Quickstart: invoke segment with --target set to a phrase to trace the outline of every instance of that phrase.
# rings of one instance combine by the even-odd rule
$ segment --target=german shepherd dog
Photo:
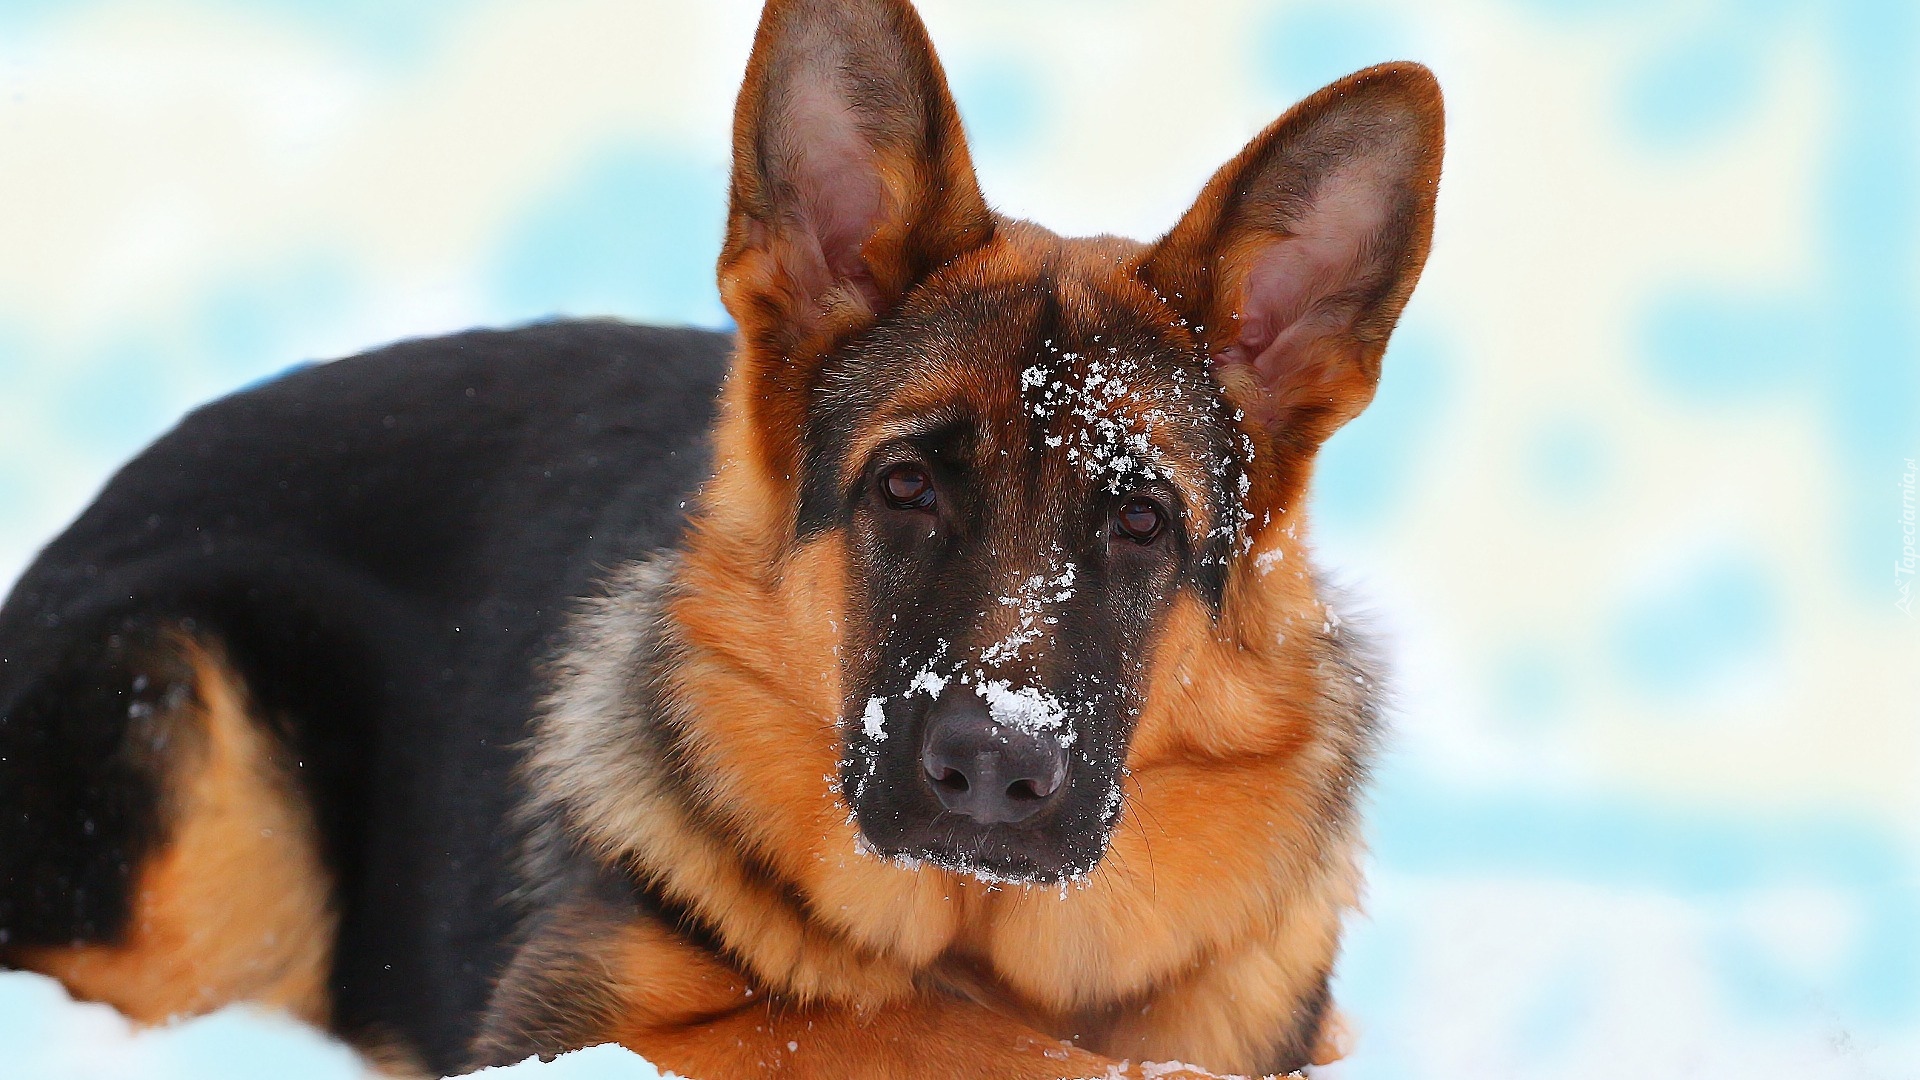
[[[615,1041],[691,1077],[1056,1077],[1127,1074],[1132,1061],[1153,1076],[1286,1072],[1339,1054],[1328,974],[1358,892],[1356,802],[1376,736],[1379,680],[1364,643],[1332,613],[1305,546],[1305,494],[1317,448],[1372,398],[1386,342],[1428,252],[1442,146],[1441,95],[1422,66],[1375,66],[1317,92],[1252,140],[1159,242],[1065,238],[992,212],[977,187],[958,115],[922,25],[905,0],[771,0],[761,20],[736,112],[728,227],[717,276],[736,334],[571,321],[413,341],[297,372],[199,409],[129,465],[23,576],[0,614],[0,957],[148,1022],[246,1000],[278,1006],[417,1069],[444,1071]]]

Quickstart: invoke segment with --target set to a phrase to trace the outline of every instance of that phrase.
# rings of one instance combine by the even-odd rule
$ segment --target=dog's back
[[[709,469],[705,438],[730,341],[724,335],[597,322],[551,324],[412,342],[294,373],[198,410],[126,468],[20,580],[0,619],[0,957],[56,972],[81,989],[156,1020],[225,996],[263,996],[372,1039],[396,1034],[441,1065],[457,1064],[506,951],[513,920],[507,827],[512,751],[533,711],[535,674],[576,598],[592,593],[598,572],[676,538],[687,498]],[[228,960],[212,936],[278,941],[259,957]],[[216,868],[203,860],[248,858],[224,830],[268,836],[246,866]],[[338,944],[329,957],[324,924],[338,912]],[[154,899],[134,910],[141,878]]]

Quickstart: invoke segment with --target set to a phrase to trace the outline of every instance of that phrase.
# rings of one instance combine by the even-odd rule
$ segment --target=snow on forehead
[[[1021,373],[1021,398],[1024,409],[1050,429],[1044,438],[1047,449],[1063,449],[1068,460],[1077,464],[1089,478],[1118,494],[1124,484],[1150,478],[1172,480],[1172,469],[1155,443],[1156,428],[1186,422],[1181,416],[1167,414],[1168,407],[1196,392],[1180,368],[1158,366],[1095,335],[1085,344],[1071,348],[1052,339],[1043,340],[1038,354]]]

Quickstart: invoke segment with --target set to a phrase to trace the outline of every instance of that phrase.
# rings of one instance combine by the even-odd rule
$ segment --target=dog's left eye
[[[913,464],[900,464],[887,469],[880,477],[880,487],[888,503],[896,509],[931,510],[936,497],[932,479],[923,467]]]
[[[1114,526],[1117,533],[1138,544],[1148,544],[1158,537],[1165,527],[1166,520],[1164,512],[1154,501],[1143,498],[1134,498],[1124,504],[1115,518]]]

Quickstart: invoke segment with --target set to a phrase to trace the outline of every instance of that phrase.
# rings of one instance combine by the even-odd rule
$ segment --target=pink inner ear
[[[861,252],[881,223],[884,211],[882,187],[872,147],[859,130],[855,114],[835,87],[817,79],[797,85],[790,106],[789,138],[799,149],[793,177],[804,216],[803,231],[818,250],[818,263],[794,270],[810,294],[818,298],[836,284],[852,285],[877,307],[877,293],[871,270]]]
[[[1321,342],[1350,331],[1363,299],[1359,294],[1387,268],[1377,264],[1386,254],[1375,241],[1391,213],[1393,194],[1390,178],[1370,163],[1359,162],[1323,180],[1310,205],[1289,223],[1289,233],[1259,245],[1244,280],[1235,312],[1238,322],[1238,337],[1218,355],[1221,363],[1250,363],[1270,390],[1283,399],[1292,384],[1312,376],[1306,369]]]

